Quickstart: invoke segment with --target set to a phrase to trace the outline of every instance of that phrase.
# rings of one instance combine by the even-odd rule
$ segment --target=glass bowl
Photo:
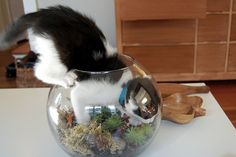
[[[74,85],[69,88],[65,88],[60,86],[55,86],[51,88],[48,99],[47,110],[49,124],[53,134],[58,143],[70,156],[77,157],[85,157],[89,156],[96,157],[133,157],[140,153],[148,146],[156,134],[160,124],[161,118],[161,99],[160,94],[156,86],[156,82],[146,70],[132,58],[124,55],[119,55],[118,59],[125,65],[122,68],[110,71],[95,72],[78,70],[71,71],[76,77]]]

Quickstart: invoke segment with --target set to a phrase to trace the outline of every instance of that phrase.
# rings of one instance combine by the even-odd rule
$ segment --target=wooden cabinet
[[[205,0],[119,0],[117,3],[119,6],[121,20],[144,20],[151,19],[149,20],[158,19],[177,19],[190,18],[203,17],[205,16],[206,2]]]
[[[232,4],[227,1],[199,0],[150,0],[146,1],[142,0],[116,0],[116,21],[117,45],[119,52],[127,54],[133,57],[140,62],[155,76],[158,81],[188,81],[211,80],[217,80],[236,79],[236,73],[235,46],[236,40],[234,33],[236,29],[236,17],[233,13],[233,9]]]

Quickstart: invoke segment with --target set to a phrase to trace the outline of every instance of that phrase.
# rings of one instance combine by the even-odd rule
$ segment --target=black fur
[[[106,56],[106,50],[103,43],[106,40],[104,35],[100,29],[98,28],[93,20],[75,11],[70,8],[62,6],[58,6],[40,10],[40,11],[28,14],[23,16],[13,23],[10,28],[6,32],[4,41],[9,42],[18,36],[29,28],[32,28],[32,31],[37,34],[45,37],[50,36],[54,42],[62,63],[64,63],[69,70],[73,69],[77,69],[87,71],[105,71],[117,69],[121,68],[125,66],[117,57],[116,55],[109,57]],[[94,55],[99,54],[100,58],[95,60]]]

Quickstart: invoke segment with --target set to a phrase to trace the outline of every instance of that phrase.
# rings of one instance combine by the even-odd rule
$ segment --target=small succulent
[[[112,132],[116,131],[119,127],[123,125],[123,121],[122,120],[119,116],[114,115],[112,116],[103,123],[102,126],[103,129],[108,131],[112,133]]]
[[[145,136],[148,137],[153,134],[153,130],[154,131],[152,127],[148,124],[143,124],[140,129],[140,131],[142,131]]]
[[[97,114],[95,118],[95,119],[97,122],[98,123],[102,123],[106,120],[112,116],[110,109],[106,107],[102,107],[101,109],[101,113]]]
[[[127,142],[133,145],[139,145],[144,144],[145,140],[145,135],[144,137],[142,130],[141,132],[138,128],[134,127],[130,127],[132,128],[129,128],[125,134],[125,138]]]
[[[127,142],[132,145],[141,145],[145,143],[148,137],[149,138],[150,136],[153,132],[153,130],[150,125],[146,124],[145,124],[139,127],[131,127],[128,129],[127,130],[124,136]]]

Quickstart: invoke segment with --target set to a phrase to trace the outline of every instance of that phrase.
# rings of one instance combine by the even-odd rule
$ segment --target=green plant
[[[128,143],[135,145],[140,145],[144,143],[145,141],[145,137],[142,132],[143,131],[141,131],[136,127],[133,127],[129,128],[125,134],[125,138]]]
[[[144,124],[144,125],[137,127],[132,127],[128,129],[127,130],[124,136],[125,136],[126,141],[132,145],[139,145],[144,144],[148,137],[149,138],[150,136],[153,132],[153,130],[149,124]]]
[[[112,133],[113,132],[118,128],[123,125],[123,123],[122,119],[118,116],[112,115],[114,116],[112,116],[103,123],[102,126],[103,129],[108,131]]]
[[[142,131],[144,135],[144,136],[148,137],[153,134],[153,130],[154,131],[152,127],[148,124],[144,124],[140,127],[140,131]]]
[[[102,123],[106,120],[112,116],[110,109],[106,107],[102,107],[101,109],[101,113],[100,113],[95,116],[95,121],[96,119],[97,123]]]

